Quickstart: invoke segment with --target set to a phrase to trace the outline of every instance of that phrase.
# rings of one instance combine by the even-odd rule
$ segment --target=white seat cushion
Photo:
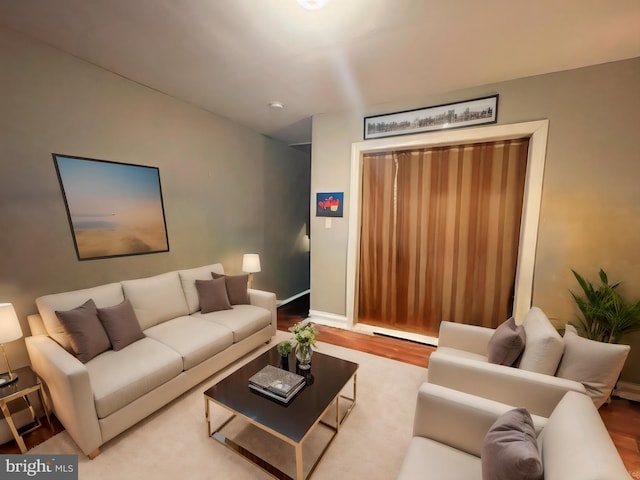
[[[542,310],[536,307],[532,307],[523,320],[523,324],[526,338],[525,347],[518,367],[521,369],[545,374],[553,376],[557,369],[564,350],[564,341]]]
[[[227,328],[233,332],[233,341],[236,343],[246,338],[271,324],[271,312],[263,308],[252,305],[234,305],[232,309],[228,310],[224,310],[203,314],[199,312],[192,315],[195,317],[202,318]]]
[[[480,458],[457,449],[424,437],[414,436],[411,441],[403,462],[398,478],[400,480],[426,479],[427,478],[441,480],[473,480],[482,478],[481,462]]]
[[[118,351],[108,350],[86,363],[94,395],[96,410],[99,418],[104,418],[180,374],[183,369],[183,362],[180,355],[169,347],[147,337],[137,341]]]
[[[161,323],[144,331],[144,334],[168,346],[180,354],[183,360],[183,369],[186,370],[213,356],[233,344],[233,334],[230,329],[198,317],[184,316]]]

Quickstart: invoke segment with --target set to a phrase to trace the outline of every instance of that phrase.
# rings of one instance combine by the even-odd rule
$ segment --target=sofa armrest
[[[446,321],[442,321],[440,325],[439,332],[438,346],[448,347],[474,353],[481,355],[486,355],[488,343],[494,333],[494,329],[472,325],[457,323]]]
[[[548,375],[522,370],[512,367],[487,363],[446,354],[436,351],[430,355],[428,371],[428,381],[432,383],[507,404],[526,408],[531,413],[547,418],[565,394],[570,391],[586,394],[586,390],[581,383]]]
[[[514,408],[513,406],[472,395],[430,383],[425,383],[419,388],[414,421],[414,435],[425,437],[454,448],[479,457],[485,436],[489,429],[500,415]],[[541,430],[546,422],[544,418],[532,416],[537,433]]]
[[[43,335],[25,337],[26,345],[32,368],[45,385],[56,415],[83,452],[88,455],[95,451],[102,443],[102,439],[95,406],[92,388],[86,366],[68,352],[50,337]]]
[[[276,297],[275,293],[252,289],[248,289],[250,304],[264,308],[271,312],[272,324],[272,335],[275,335],[277,330],[277,320]]]

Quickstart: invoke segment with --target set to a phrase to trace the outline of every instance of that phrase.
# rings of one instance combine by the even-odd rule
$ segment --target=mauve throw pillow
[[[91,298],[88,301],[72,310],[55,312],[69,339],[72,351],[81,362],[85,363],[101,353],[110,349],[111,345],[108,337],[98,317],[96,305]]]
[[[214,279],[221,278],[225,278],[226,287],[229,300],[232,305],[249,304],[248,287],[248,274],[230,275],[223,275],[212,272],[212,276]]]
[[[491,427],[485,437],[481,452],[482,480],[543,480],[543,467],[531,416],[525,408],[516,408],[501,415]]]
[[[205,280],[196,280],[195,283],[198,294],[201,313],[208,313],[223,310],[227,310],[232,308],[228,298],[226,286],[224,278],[217,278],[219,279]]]
[[[98,308],[98,317],[104,328],[110,340],[113,350],[117,351],[122,349],[134,342],[145,337],[136,316],[130,301],[127,299],[118,305],[102,308]]]
[[[497,327],[488,344],[487,354],[488,360],[491,363],[509,366],[513,366],[517,361],[524,349],[525,345],[525,332],[522,325],[516,325],[515,320],[511,318]]]

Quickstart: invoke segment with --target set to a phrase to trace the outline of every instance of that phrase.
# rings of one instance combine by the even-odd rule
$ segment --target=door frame
[[[549,120],[542,120],[529,122],[449,130],[412,135],[376,139],[353,143],[351,150],[350,200],[347,257],[346,286],[346,307],[347,327],[353,329],[357,323],[358,268],[360,245],[362,170],[364,154],[377,152],[436,147],[522,138],[529,138],[529,143],[516,272],[513,312],[516,323],[521,323],[525,314],[529,311],[532,301],[534,270],[547,143]]]

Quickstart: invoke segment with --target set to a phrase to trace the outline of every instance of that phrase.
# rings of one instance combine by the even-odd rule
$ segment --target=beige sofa
[[[82,290],[42,296],[36,300],[39,313],[28,317],[32,335],[25,340],[33,369],[44,382],[55,414],[82,451],[91,458],[99,453],[99,447],[105,443],[197,384],[257,347],[269,341],[275,335],[277,324],[275,294],[248,289],[249,304],[238,304],[229,309],[202,314],[195,280],[212,280],[212,273],[225,274],[221,264],[213,264],[201,267],[170,272],[151,277],[108,284]],[[83,363],[70,351],[69,342],[55,312],[73,309],[92,298],[98,308],[111,307],[128,299],[145,336],[117,351],[110,349]]]
[[[425,383],[419,389],[414,420],[413,435],[398,478],[404,480],[431,478],[441,480],[466,480],[483,479],[481,454],[487,433],[495,421],[503,414],[514,407],[433,384]],[[585,395],[575,392],[568,392],[554,409],[548,419],[532,415],[545,480],[627,480],[631,479],[592,401]]]

